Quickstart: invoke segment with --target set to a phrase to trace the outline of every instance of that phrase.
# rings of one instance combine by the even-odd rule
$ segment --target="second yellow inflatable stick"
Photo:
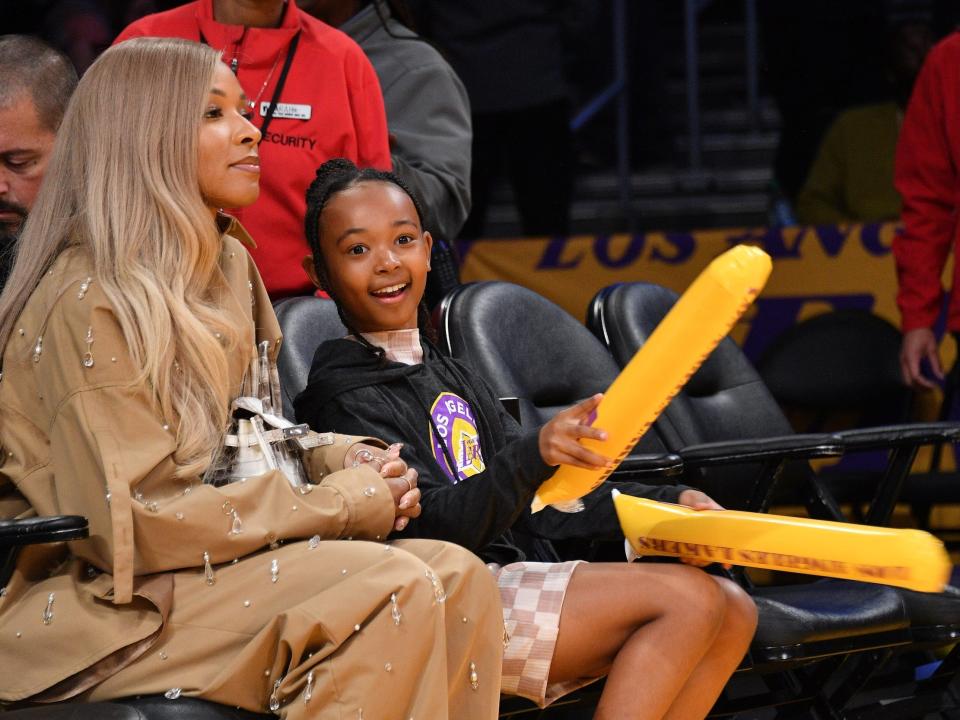
[[[683,557],[716,562],[892,585],[925,592],[941,592],[950,576],[951,564],[942,543],[930,534],[919,530],[888,528],[739,511],[698,511],[684,507],[626,495],[613,491],[613,499],[624,534],[637,554]]]
[[[607,390],[597,410],[596,425],[607,432],[607,441],[582,439],[583,445],[619,463],[628,455],[639,439],[715,347],[726,335],[763,287],[771,271],[771,261],[768,255],[755,246],[739,245],[713,260],[682,296]],[[540,486],[530,508],[535,513],[547,505],[568,503],[585,495],[603,482],[613,469],[595,471],[564,465],[550,478]]]

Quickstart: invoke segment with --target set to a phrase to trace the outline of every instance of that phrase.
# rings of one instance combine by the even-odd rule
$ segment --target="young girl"
[[[380,472],[354,461],[381,451],[357,445],[361,438],[337,437],[305,457],[316,484],[294,487],[276,469],[219,487],[202,480],[219,446],[256,341],[279,347],[277,319],[249,254],[250,237],[217,208],[249,206],[259,194],[259,130],[250,122],[249,105],[232,73],[207,46],[179,40],[139,39],[106,50],[84,75],[63,119],[44,183],[23,233],[12,275],[0,301],[0,449],[0,513],[79,514],[89,518],[89,539],[25,548],[0,599],[0,702],[50,702],[76,696],[98,701],[141,694],[197,697],[289,718],[465,718],[491,720],[497,712],[503,626],[495,583],[481,561],[454,544],[400,539],[388,546],[374,543],[419,510],[416,475],[388,453]]]
[[[423,513],[408,523],[407,534],[452,540],[479,553],[496,571],[509,638],[503,664],[503,690],[544,704],[603,675],[608,677],[596,718],[703,718],[741,660],[755,629],[756,611],[749,597],[731,582],[683,565],[532,562],[555,559],[541,539],[564,536],[564,527],[548,509],[531,517],[528,507],[536,488],[562,463],[597,468],[609,461],[579,445],[579,437],[605,437],[587,419],[601,398],[596,396],[560,413],[537,432],[523,432],[503,410],[490,389],[463,364],[445,357],[422,335],[425,314],[421,301],[429,265],[431,237],[421,226],[422,211],[405,185],[390,173],[358,169],[347,160],[325,162],[309,190],[306,230],[313,255],[303,265],[336,302],[350,336],[323,344],[316,353],[307,389],[297,398],[297,418],[318,427],[333,427],[342,432],[372,431],[390,441],[403,442],[402,456],[419,471]],[[607,492],[594,492],[584,513],[563,518],[581,536],[614,537],[620,533]],[[626,484],[625,491],[700,508],[719,507],[697,490]]]

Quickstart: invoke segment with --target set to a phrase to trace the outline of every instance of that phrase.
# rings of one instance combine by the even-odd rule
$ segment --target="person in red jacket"
[[[903,200],[902,214],[903,230],[892,241],[899,286],[897,301],[901,312],[904,337],[900,357],[904,382],[919,388],[931,388],[935,385],[921,370],[923,360],[927,362],[933,375],[942,380],[943,372],[933,327],[941,308],[944,292],[941,279],[948,256],[960,241],[956,216],[960,210],[960,32],[954,32],[931,50],[918,77],[903,120],[895,162],[895,185]],[[953,292],[948,305],[947,329],[956,334],[960,331],[960,293]],[[952,287],[960,285],[960,266],[954,265]]]
[[[252,254],[272,299],[315,292],[300,263],[308,251],[304,237],[305,192],[317,168],[328,158],[346,156],[360,165],[371,165],[381,169],[392,169],[384,105],[376,73],[360,48],[345,35],[301,11],[292,0],[260,0],[255,4],[234,0],[197,0],[171,10],[144,17],[128,26],[114,42],[142,36],[177,37],[201,42],[223,52],[223,60],[235,73],[252,107],[255,124],[262,133],[261,152],[262,173],[260,198],[251,207],[233,211],[258,244]]]

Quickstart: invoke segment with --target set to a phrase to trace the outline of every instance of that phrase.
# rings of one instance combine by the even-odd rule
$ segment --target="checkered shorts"
[[[559,563],[519,562],[500,567],[495,565],[490,566],[497,578],[503,609],[505,626],[509,639],[504,650],[501,693],[525,697],[544,707],[564,695],[597,679],[583,678],[548,686],[548,678],[557,638],[562,607],[567,585],[576,567],[582,560]]]

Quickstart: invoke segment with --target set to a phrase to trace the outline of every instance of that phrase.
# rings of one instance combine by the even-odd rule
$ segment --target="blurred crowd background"
[[[550,134],[549,153],[560,160],[556,187],[544,187],[541,193],[566,195],[568,219],[532,231],[587,232],[745,226],[821,220],[801,195],[829,127],[847,109],[884,104],[902,104],[928,47],[955,27],[960,15],[957,3],[944,0],[807,0],[803,2],[718,0],[613,0],[609,2],[534,0],[498,4],[432,0],[410,0],[405,8],[417,30],[447,56],[466,84],[475,115],[531,105],[531,88],[536,88],[538,106],[564,118],[571,132]],[[134,19],[181,4],[176,0],[33,0],[5,4],[2,33],[35,33],[67,53],[81,72]],[[524,232],[509,184],[502,176],[468,222],[465,235],[510,236]],[[520,51],[504,53],[504,28],[510,27]],[[508,142],[509,132],[492,125],[490,145]],[[322,3],[317,0],[299,0],[302,7]],[[531,149],[530,162],[545,162]],[[495,177],[502,167],[487,169]]]

